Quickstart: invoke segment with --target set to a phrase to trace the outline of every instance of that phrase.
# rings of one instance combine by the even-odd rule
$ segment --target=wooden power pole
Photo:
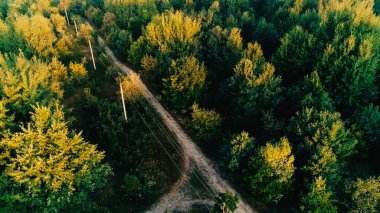
[[[70,28],[70,24],[68,16],[67,9],[65,7],[65,13],[68,25]]]
[[[123,106],[124,116],[125,120],[128,121],[127,116],[126,108],[125,103],[123,91],[121,79],[120,80],[120,89],[122,101]]]
[[[91,53],[93,63],[94,69],[95,70],[96,70],[96,66],[93,53],[92,47],[90,39],[88,40]]]
[[[74,22],[76,33],[78,37],[78,30],[75,18],[73,20]]]

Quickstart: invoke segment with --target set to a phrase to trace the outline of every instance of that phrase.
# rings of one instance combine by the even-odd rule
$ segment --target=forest
[[[123,75],[112,63],[97,40],[97,36],[102,36],[119,59],[137,71],[148,87],[171,113],[206,155],[216,164],[223,175],[239,191],[241,196],[258,212],[380,212],[380,206],[380,99],[380,0],[0,0],[0,212],[143,212],[169,190],[180,174],[171,161],[181,162],[181,155],[150,118],[162,119],[132,84],[133,79]],[[239,199],[227,192],[215,198],[216,204],[211,212],[233,212]],[[123,119],[119,88],[119,82],[126,90],[128,122]],[[95,70],[87,42],[92,42],[97,61]],[[165,154],[160,145],[169,148]]]

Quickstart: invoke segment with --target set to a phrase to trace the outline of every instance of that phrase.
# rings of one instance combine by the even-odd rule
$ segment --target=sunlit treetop
[[[197,36],[201,30],[201,25],[199,20],[190,16],[185,15],[183,12],[179,11],[174,12],[170,11],[171,12],[166,12],[153,18],[152,22],[147,25],[145,35],[146,40],[152,45],[158,47],[161,52],[165,53],[173,51],[176,49],[175,47],[183,48],[185,51],[198,46],[198,41]]]
[[[54,35],[53,26],[49,19],[45,18],[42,14],[37,14],[30,17],[25,15],[17,16],[14,22],[14,27],[16,32],[21,34],[25,39],[28,44],[36,51],[36,53],[43,57],[47,57],[49,55],[57,55],[57,51],[55,50],[54,45],[57,39],[55,33]]]

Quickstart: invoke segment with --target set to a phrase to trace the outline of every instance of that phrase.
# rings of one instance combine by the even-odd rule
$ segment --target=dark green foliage
[[[240,30],[236,28],[232,28],[231,30],[224,29],[219,26],[215,26],[217,27],[212,28],[208,34],[207,43],[204,50],[206,55],[205,56],[205,60],[209,68],[214,71],[212,78],[220,80],[225,78],[226,74],[230,74],[234,66],[238,63],[241,58],[243,53],[242,44],[242,39],[240,35]]]
[[[0,17],[1,19],[5,19],[7,16],[8,11],[9,7],[6,1],[4,0],[0,2]]]
[[[379,144],[380,136],[380,115],[379,106],[375,106],[371,103],[370,105],[364,108],[353,116],[355,124],[357,125],[358,129],[362,132],[363,140],[364,144],[360,144],[361,148],[365,150],[365,149],[369,149],[374,148],[374,145]]]
[[[130,32],[135,40],[142,34],[142,28],[150,21],[153,16],[157,14],[157,10],[156,5],[154,0],[140,0],[136,1],[130,0],[125,1],[109,0],[104,0],[104,8],[109,12],[113,12],[116,16],[116,21],[119,27]]]
[[[253,44],[249,44],[244,56],[240,62],[235,66],[235,74],[229,79],[229,86],[234,96],[233,101],[237,120],[238,119],[246,120],[252,118],[267,110],[273,109],[280,102],[280,98],[277,97],[281,91],[280,82],[281,84],[281,78],[275,76],[275,69],[273,65],[265,61],[261,48],[257,43]]]
[[[116,28],[112,28],[108,31],[108,35],[106,38],[107,42],[109,42],[115,51],[121,59],[126,60],[128,55],[128,50],[132,43],[132,35],[128,31],[114,27]]]
[[[306,108],[301,112],[297,113],[295,117],[292,120],[292,131],[298,136],[294,139],[298,141],[298,154],[302,156],[306,156],[305,159],[301,159],[302,164],[304,164],[304,169],[310,173],[313,177],[322,176],[326,181],[328,186],[334,187],[341,182],[343,173],[346,168],[348,158],[355,153],[355,146],[358,142],[353,136],[351,132],[345,128],[344,124],[341,119],[339,113],[332,113],[328,111],[319,111],[312,108]]]
[[[276,29],[272,23],[268,23],[264,18],[261,18],[257,24],[257,25],[253,33],[252,32],[253,41],[257,41],[262,47],[265,55],[270,56],[275,52],[277,47],[279,43],[279,35]]]
[[[122,186],[125,194],[123,195],[127,197],[127,198],[132,197],[136,197],[136,195],[135,193],[141,188],[141,184],[139,178],[133,175],[125,175],[123,180],[123,184]]]
[[[239,202],[239,197],[236,195],[234,195],[230,192],[226,192],[224,193],[220,193],[214,198],[216,203],[214,205],[212,212],[215,213],[220,213],[233,212],[237,209],[237,205]]]
[[[250,138],[248,133],[243,131],[243,132],[233,138],[229,145],[229,160],[228,167],[231,171],[235,171],[235,170],[244,168],[248,163],[249,159],[248,158],[252,156],[254,152],[255,145],[255,139],[251,137]]]
[[[300,26],[296,26],[288,33],[281,39],[281,44],[273,58],[273,62],[277,69],[280,73],[283,78],[285,84],[289,85],[303,79],[303,77],[311,72],[315,63],[316,57],[316,39],[313,35],[306,31]]]

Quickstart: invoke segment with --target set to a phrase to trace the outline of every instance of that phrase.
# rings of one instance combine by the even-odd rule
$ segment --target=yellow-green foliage
[[[191,56],[192,57],[183,57],[173,61],[169,70],[169,77],[163,79],[165,89],[163,92],[167,97],[170,103],[174,106],[178,108],[183,108],[190,107],[194,102],[198,102],[204,84],[206,79],[206,73],[204,65],[200,63],[195,57]]]
[[[216,112],[214,110],[210,110],[204,109],[199,107],[197,103],[192,106],[193,113],[192,111],[192,126],[195,131],[196,135],[198,139],[207,141],[215,137],[220,130],[219,128],[220,128],[222,120],[221,116]]]
[[[13,24],[16,32],[21,34],[27,42],[40,56],[45,57],[51,54],[56,56],[57,52],[53,46],[57,39],[53,31],[53,26],[49,19],[46,18],[40,14],[36,14],[30,17],[25,15],[17,16]]]
[[[112,4],[112,5],[117,4],[115,5],[120,5],[137,4],[144,4],[148,2],[150,0],[106,0],[104,1],[105,7],[106,7]]]
[[[84,65],[84,63],[74,63],[70,62],[69,67],[71,74],[73,78],[78,80],[82,80],[86,78],[87,78],[87,71]]]
[[[1,140],[0,147],[0,165],[4,168],[1,179],[7,183],[7,186],[0,186],[1,198],[14,199],[22,204],[14,208],[14,210],[21,209],[26,206],[40,211],[49,212],[55,209],[58,211],[66,208],[70,202],[72,207],[82,202],[85,204],[89,192],[100,186],[104,181],[103,179],[111,173],[110,167],[101,163],[104,157],[104,153],[96,150],[96,146],[88,143],[84,141],[81,135],[69,130],[64,119],[64,113],[60,107],[42,107],[38,106],[34,108],[34,112],[31,117],[31,122],[19,132],[12,135],[7,135]],[[6,197],[8,196],[18,196],[13,198]]]
[[[261,148],[253,159],[252,164],[252,173],[254,174],[248,177],[252,191],[264,201],[268,203],[275,203],[279,201],[289,190],[292,182],[292,177],[295,171],[294,162],[294,155],[293,157],[290,144],[287,138],[282,138],[278,144],[267,143],[266,146]]]
[[[230,160],[228,166],[229,169],[233,171],[239,168],[239,167],[242,162],[242,160],[248,160],[246,158],[252,155],[254,150],[255,140],[254,138],[250,137],[248,133],[244,131],[243,132],[236,136],[230,143],[231,146],[230,151]]]
[[[198,46],[198,41],[197,36],[200,32],[201,28],[200,20],[186,15],[180,11],[174,12],[170,11],[159,15],[153,18],[152,22],[147,25],[145,34],[145,38],[151,46],[158,47],[158,50],[165,54],[169,53],[173,53],[173,51],[178,50],[184,51],[189,50]]]
[[[263,84],[269,80],[269,79],[274,77],[275,67],[270,63],[265,61],[260,45],[257,43],[249,43],[244,57],[235,68],[235,73],[238,75],[242,75],[246,78],[248,82],[247,82],[249,86],[253,86]]]
[[[25,109],[30,109],[30,105],[38,103],[46,103],[58,98],[62,98],[63,92],[60,87],[60,82],[53,79],[52,75],[55,71],[54,66],[50,66],[38,60],[35,57],[31,60],[26,59],[24,55],[21,53],[17,56],[0,55],[0,93],[5,103],[15,110],[24,111],[23,114],[27,116],[28,110]]]
[[[324,213],[326,212],[333,213],[337,212],[337,208],[333,205],[334,201],[332,198],[332,192],[328,191],[327,187],[326,186],[326,181],[320,176],[318,176],[309,187],[310,188],[308,194],[301,199],[302,203],[301,207],[300,208],[301,212],[309,212]]]
[[[352,208],[354,208],[353,212],[363,212],[374,213],[378,212],[378,211],[380,207],[380,177],[371,177],[365,180],[358,178],[354,185],[354,191],[352,195],[352,201],[353,199],[355,206]]]
[[[0,101],[0,138],[6,133],[4,132],[8,130],[7,129],[13,125],[13,121],[14,117],[13,115],[9,115],[8,111],[9,111],[5,106],[4,101]]]

